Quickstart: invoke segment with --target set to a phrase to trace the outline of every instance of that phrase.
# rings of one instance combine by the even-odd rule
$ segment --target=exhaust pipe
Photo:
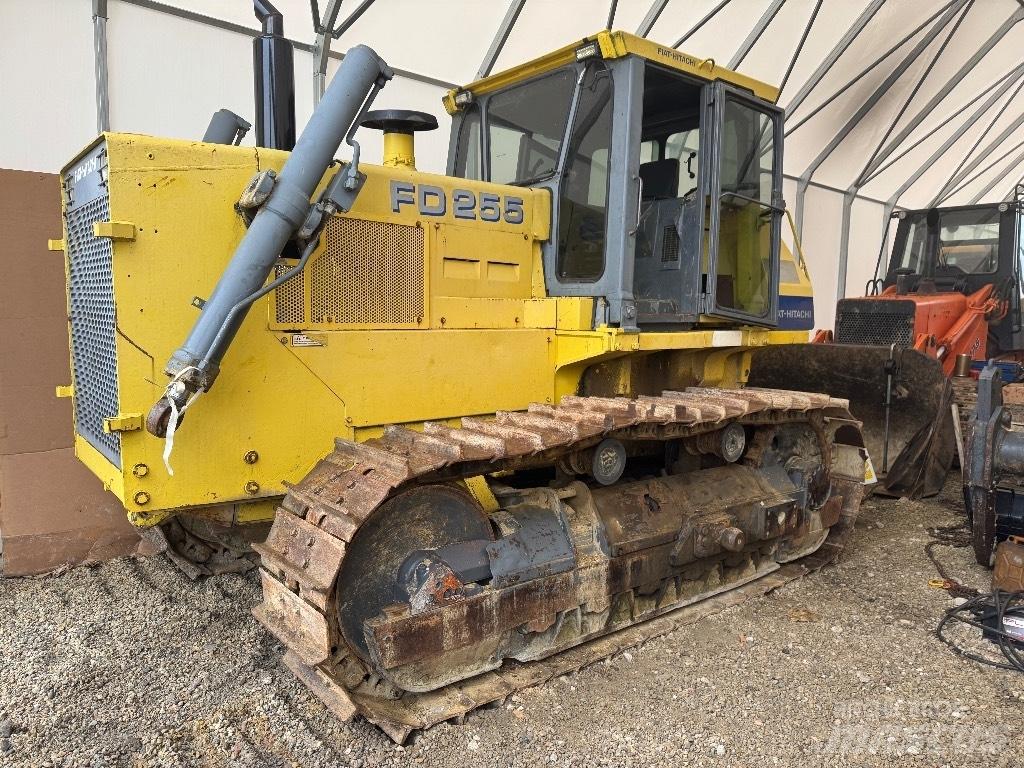
[[[284,37],[282,14],[267,0],[254,0],[254,12],[262,27],[262,34],[253,40],[254,88],[255,100],[256,146],[291,151],[296,142],[293,45]]]
[[[238,145],[251,127],[251,124],[235,113],[226,109],[220,109],[213,115],[202,140],[203,142],[230,145]]]
[[[172,432],[179,414],[199,391],[208,391],[218,375],[220,362],[255,298],[259,296],[276,260],[287,243],[303,227],[314,208],[311,197],[330,165],[342,141],[355,130],[355,124],[378,90],[393,76],[393,72],[371,48],[360,45],[349,50],[319,105],[308,122],[280,173],[263,172],[253,182],[271,180],[272,185],[184,343],[169,359],[163,372],[173,378],[164,394],[151,410],[147,419],[147,430],[160,437]]]

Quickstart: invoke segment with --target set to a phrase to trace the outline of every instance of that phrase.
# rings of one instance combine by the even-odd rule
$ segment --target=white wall
[[[212,113],[225,107],[251,120],[253,112],[252,37],[118,0],[109,0],[107,26],[110,130],[189,138],[201,137]],[[92,0],[0,0],[0,29],[5,29],[5,43],[0,48],[0,102],[8,106],[9,112],[0,124],[0,168],[56,172],[96,135]],[[445,88],[398,75],[379,95],[374,107],[408,108],[430,112],[439,118],[440,130],[417,136],[417,159],[422,170],[444,172],[450,122],[440,102]],[[248,0],[179,0],[170,4],[254,29],[258,27]],[[295,50],[296,114],[300,130],[313,109],[313,58],[309,52]],[[312,44],[313,38],[308,1],[278,0],[288,37]],[[377,161],[382,152],[380,133],[363,130],[359,136],[367,161]],[[389,46],[401,45],[400,24],[388,30]],[[350,33],[332,49],[342,51],[359,41]],[[332,58],[328,67],[328,79],[336,72],[339,62]],[[253,144],[252,131],[243,143]]]
[[[0,168],[55,172],[95,135],[96,129],[91,3],[87,0],[0,0],[0,29],[4,29],[4,39],[0,47],[0,101],[4,106],[4,117],[0,122]]]

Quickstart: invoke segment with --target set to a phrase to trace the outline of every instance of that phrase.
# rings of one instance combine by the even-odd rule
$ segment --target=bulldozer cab
[[[552,238],[543,246],[546,289],[550,296],[590,296],[598,298],[596,322],[650,330],[726,323],[774,327],[777,323],[782,197],[781,111],[770,101],[724,78],[733,73],[717,69],[720,79],[700,76],[702,62],[659,47],[650,58],[636,53],[607,57],[598,43],[584,41],[571,61],[537,74],[529,68],[493,89],[471,87],[456,94],[463,107],[454,115],[448,175],[550,189],[552,199]],[[672,67],[672,55],[693,64],[689,73]]]

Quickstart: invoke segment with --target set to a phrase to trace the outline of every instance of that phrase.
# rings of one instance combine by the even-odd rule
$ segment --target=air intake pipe
[[[254,86],[256,126],[255,141],[257,146],[285,150],[291,150],[295,145],[296,129],[295,124],[295,94],[293,48],[291,43],[284,37],[283,16],[268,0],[254,0],[254,12],[262,27],[262,34],[253,39]]]
[[[377,92],[393,76],[393,72],[371,48],[360,45],[348,50],[338,71],[279,174],[267,171],[257,175],[243,197],[259,193],[255,216],[183,345],[169,359],[164,372],[173,379],[147,418],[147,430],[161,438],[197,392],[209,390],[218,374],[220,361],[254,300],[266,291],[264,284],[284,246],[305,226],[316,208],[310,201],[342,141],[348,138],[354,149],[353,163],[337,173],[331,189],[344,185],[352,197],[356,188],[357,145],[350,140],[357,123]],[[306,258],[315,242],[307,246]]]

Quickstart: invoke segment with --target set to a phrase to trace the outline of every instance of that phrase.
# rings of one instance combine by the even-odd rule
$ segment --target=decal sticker
[[[477,196],[474,192],[464,189],[454,189],[451,194],[452,214],[456,219],[477,220],[493,223],[503,221],[509,224],[521,224],[525,221],[524,199],[517,196],[504,196],[486,191]],[[426,184],[418,185],[408,182],[392,180],[390,184],[390,203],[392,212],[400,213],[404,206],[414,206],[420,215],[435,217],[444,216],[448,210],[448,196],[442,187]]]

